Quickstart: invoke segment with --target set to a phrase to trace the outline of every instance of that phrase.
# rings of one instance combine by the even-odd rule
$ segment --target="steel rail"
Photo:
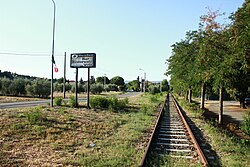
[[[166,102],[168,98],[168,96],[167,96],[161,109],[159,114],[158,115],[156,122],[153,128],[153,130],[151,134],[149,141],[148,139],[147,147],[145,148],[143,156],[140,162],[139,167],[143,167],[148,153],[148,151],[152,142],[154,135],[160,119],[163,111],[165,107]]]
[[[176,101],[176,100],[173,95],[172,95],[174,103],[180,116],[184,125],[188,131],[188,133],[190,136],[191,140],[193,144],[196,149],[196,151],[198,154],[203,165],[203,166],[208,167],[209,165],[207,160],[200,147],[193,133],[186,120],[182,113],[182,111],[181,111],[179,106]]]

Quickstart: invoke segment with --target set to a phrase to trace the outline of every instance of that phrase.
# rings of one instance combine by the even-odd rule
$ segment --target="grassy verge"
[[[10,96],[0,96],[0,103],[4,103],[15,102],[20,102],[27,101],[42,100],[38,98],[26,97],[16,97],[12,96],[14,97]]]
[[[0,96],[0,103],[4,103],[17,102],[32,101],[37,100],[42,100],[42,98],[27,97],[23,97],[7,96]],[[113,92],[103,92],[99,95],[95,95],[91,94],[91,96],[104,96],[111,97],[115,95],[125,94],[123,93],[125,92],[117,92],[111,91]],[[87,97],[87,93],[78,93],[78,98],[85,98]],[[63,97],[63,93],[58,92],[54,92],[54,97],[61,97],[61,98]],[[75,93],[71,93],[67,92],[66,94],[66,98],[70,98],[70,96],[75,96]]]
[[[205,134],[206,138],[209,142],[212,147],[213,150],[215,150],[219,158],[219,162],[214,166],[246,166],[250,166],[250,149],[249,140],[247,141],[248,140],[239,139],[235,137],[227,131],[221,128],[217,125],[216,121],[212,120],[210,121],[206,121],[202,117],[203,111],[198,108],[196,104],[192,103],[190,104],[186,102],[183,100],[179,100],[180,105],[184,108],[187,113],[192,119],[195,123],[202,131]]]
[[[0,163],[4,166],[95,166],[138,166],[140,159],[143,154],[144,145],[146,142],[147,130],[149,129],[152,122],[155,117],[158,104],[164,100],[164,95],[152,95],[144,94],[139,96],[129,98],[129,107],[126,111],[114,112],[107,110],[99,110],[95,111],[82,108],[78,109],[74,109],[66,107],[56,107],[52,108],[46,107],[39,107],[16,109],[8,109],[0,110]]]

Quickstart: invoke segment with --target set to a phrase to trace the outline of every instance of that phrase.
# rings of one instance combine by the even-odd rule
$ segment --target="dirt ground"
[[[242,132],[239,128],[240,124],[243,120],[243,117],[246,112],[250,110],[250,108],[244,109],[239,107],[240,105],[240,103],[235,101],[224,101],[223,106],[223,122],[222,127],[227,129],[231,132],[235,134],[237,136],[244,139],[250,139],[250,136],[247,135]],[[209,100],[205,102],[205,107],[207,110],[205,114],[205,117],[210,119],[213,118],[218,119],[219,107],[219,101],[213,100]]]

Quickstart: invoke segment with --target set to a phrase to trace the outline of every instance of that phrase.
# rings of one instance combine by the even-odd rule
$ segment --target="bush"
[[[250,112],[247,112],[245,116],[244,114],[243,121],[241,124],[241,130],[247,134],[250,135]]]
[[[108,84],[107,86],[110,92],[111,91],[116,91],[117,93],[118,89],[118,86],[114,84]]]
[[[38,111],[34,111],[36,112],[33,112],[26,114],[26,118],[27,118],[29,123],[32,125],[38,125],[42,123],[45,119],[45,117],[42,112]]]
[[[148,89],[151,94],[153,94],[160,93],[160,89],[159,86],[155,85],[150,85]]]
[[[113,98],[109,98],[109,109],[117,111],[115,110],[122,110],[126,108],[128,104],[128,98],[122,99],[124,100],[119,100],[115,97],[111,97]]]
[[[108,108],[109,107],[109,103],[107,98],[103,97],[92,97],[90,100],[90,106],[95,109],[98,108]]]
[[[90,92],[94,94],[100,94],[103,90],[103,86],[100,84],[92,84],[90,87]]]
[[[158,101],[158,99],[156,95],[152,95],[151,97],[150,95],[149,101],[152,103],[157,103]]]
[[[76,100],[75,96],[71,95],[70,97],[69,104],[70,107],[75,107],[76,101]]]
[[[54,101],[55,101],[55,105],[57,106],[61,106],[62,104],[62,100],[64,100],[60,97],[56,97]]]
[[[105,84],[104,89],[106,92],[110,92],[111,90],[111,89],[107,84],[106,86]]]
[[[128,98],[126,98],[122,100],[118,100],[118,98],[114,97],[110,98],[100,97],[94,97],[90,99],[90,106],[95,109],[98,108],[102,108],[106,109],[109,108],[111,110],[120,110],[125,109],[128,103]]]

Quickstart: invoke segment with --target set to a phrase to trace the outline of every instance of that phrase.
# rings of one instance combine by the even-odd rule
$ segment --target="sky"
[[[54,74],[54,78],[59,78],[63,77],[64,65],[64,55],[66,51],[66,79],[75,80],[75,69],[70,67],[70,53],[96,53],[96,68],[91,68],[89,73],[95,77],[106,76],[110,79],[115,76],[121,76],[126,81],[134,80],[138,77],[143,77],[146,72],[146,79],[150,81],[161,81],[170,78],[164,75],[167,68],[166,60],[171,56],[171,45],[185,38],[186,32],[198,29],[200,17],[208,12],[207,7],[214,11],[218,9],[221,13],[226,12],[225,18],[242,6],[244,0],[54,0],[56,4],[55,47],[55,61],[59,71]],[[14,73],[51,79],[52,32],[53,28],[53,5],[52,0],[0,0],[0,71],[10,71]],[[87,68],[79,68],[79,78],[87,79]]]

